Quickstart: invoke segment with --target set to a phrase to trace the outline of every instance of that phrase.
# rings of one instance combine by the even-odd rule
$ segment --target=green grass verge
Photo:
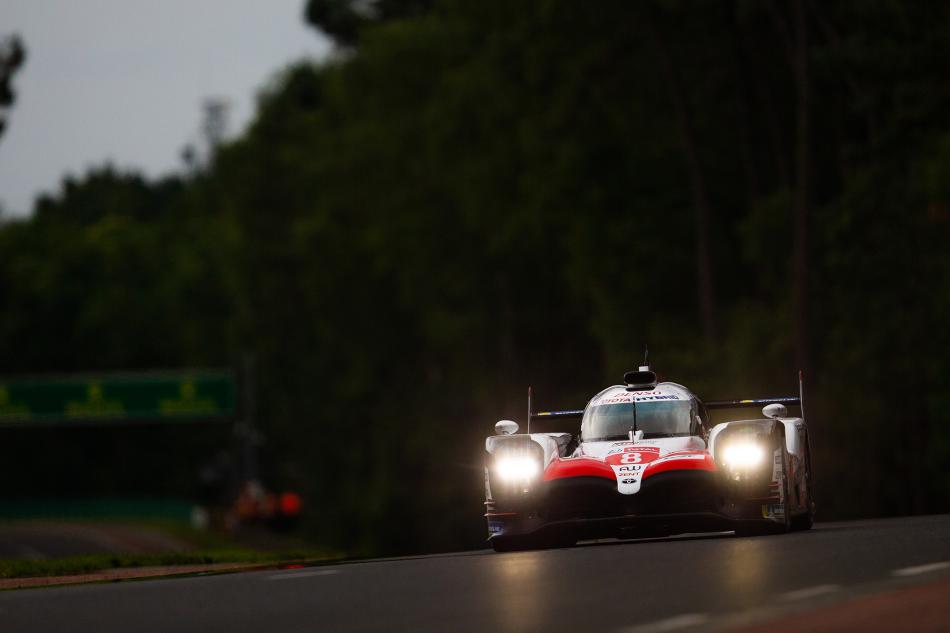
[[[77,575],[109,569],[158,566],[224,563],[277,564],[294,561],[319,561],[340,559],[341,555],[322,550],[308,550],[277,552],[262,552],[238,549],[222,549],[216,550],[137,555],[138,554],[98,554],[46,560],[8,560],[0,559],[0,578],[14,578]]]

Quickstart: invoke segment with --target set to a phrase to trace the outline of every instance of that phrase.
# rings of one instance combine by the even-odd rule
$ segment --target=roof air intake
[[[624,374],[624,382],[627,386],[628,390],[632,391],[643,390],[651,390],[655,388],[657,383],[657,375],[652,371],[642,369],[638,371],[629,371]]]

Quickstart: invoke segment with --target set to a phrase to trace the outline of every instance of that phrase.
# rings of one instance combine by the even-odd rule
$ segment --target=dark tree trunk
[[[792,275],[795,328],[794,332],[796,361],[800,369],[809,370],[808,289],[808,235],[809,143],[808,80],[806,15],[802,0],[793,0],[796,40],[794,65],[797,97],[796,112],[796,176],[793,211],[793,258]]]
[[[791,186],[791,179],[788,161],[789,152],[787,145],[787,139],[779,122],[779,118],[771,90],[765,82],[759,82],[760,96],[763,106],[762,116],[767,130],[771,154],[775,161],[775,168],[777,177],[783,189],[788,190]]]
[[[734,3],[724,4],[729,35],[731,41],[732,57],[737,93],[737,115],[738,140],[741,151],[741,158],[746,178],[748,203],[750,210],[755,204],[761,192],[754,140],[755,111],[753,83],[748,68],[748,57],[741,30],[736,14],[737,7]]]
[[[675,113],[689,180],[694,209],[694,223],[696,239],[696,258],[698,301],[703,333],[707,346],[714,344],[717,334],[714,279],[709,229],[711,214],[706,183],[698,154],[695,131],[684,90],[661,29],[648,13],[644,12],[646,25],[650,31],[664,74],[671,102]]]

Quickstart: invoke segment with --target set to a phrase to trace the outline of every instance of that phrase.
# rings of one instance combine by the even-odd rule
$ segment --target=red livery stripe
[[[565,459],[555,458],[545,471],[543,479],[547,481],[570,477],[599,477],[616,481],[613,469],[601,461],[593,458],[579,457]]]
[[[653,475],[674,470],[704,470],[712,472],[716,471],[716,467],[714,459],[707,452],[702,460],[693,458],[685,459],[673,459],[659,460],[648,465],[644,471],[643,479],[645,479]]]

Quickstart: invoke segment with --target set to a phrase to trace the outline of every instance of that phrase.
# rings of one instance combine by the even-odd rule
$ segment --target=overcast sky
[[[303,0],[0,0],[0,36],[18,32],[27,47],[27,61],[13,79],[18,98],[11,112],[7,130],[0,139],[0,207],[9,215],[28,213],[38,192],[58,191],[64,174],[81,175],[89,167],[110,161],[118,167],[138,169],[153,177],[181,168],[181,147],[200,138],[203,101],[209,97],[225,97],[231,104],[229,131],[236,133],[243,129],[254,111],[255,95],[282,68],[303,57],[318,59],[329,54],[330,43],[302,21]]]

